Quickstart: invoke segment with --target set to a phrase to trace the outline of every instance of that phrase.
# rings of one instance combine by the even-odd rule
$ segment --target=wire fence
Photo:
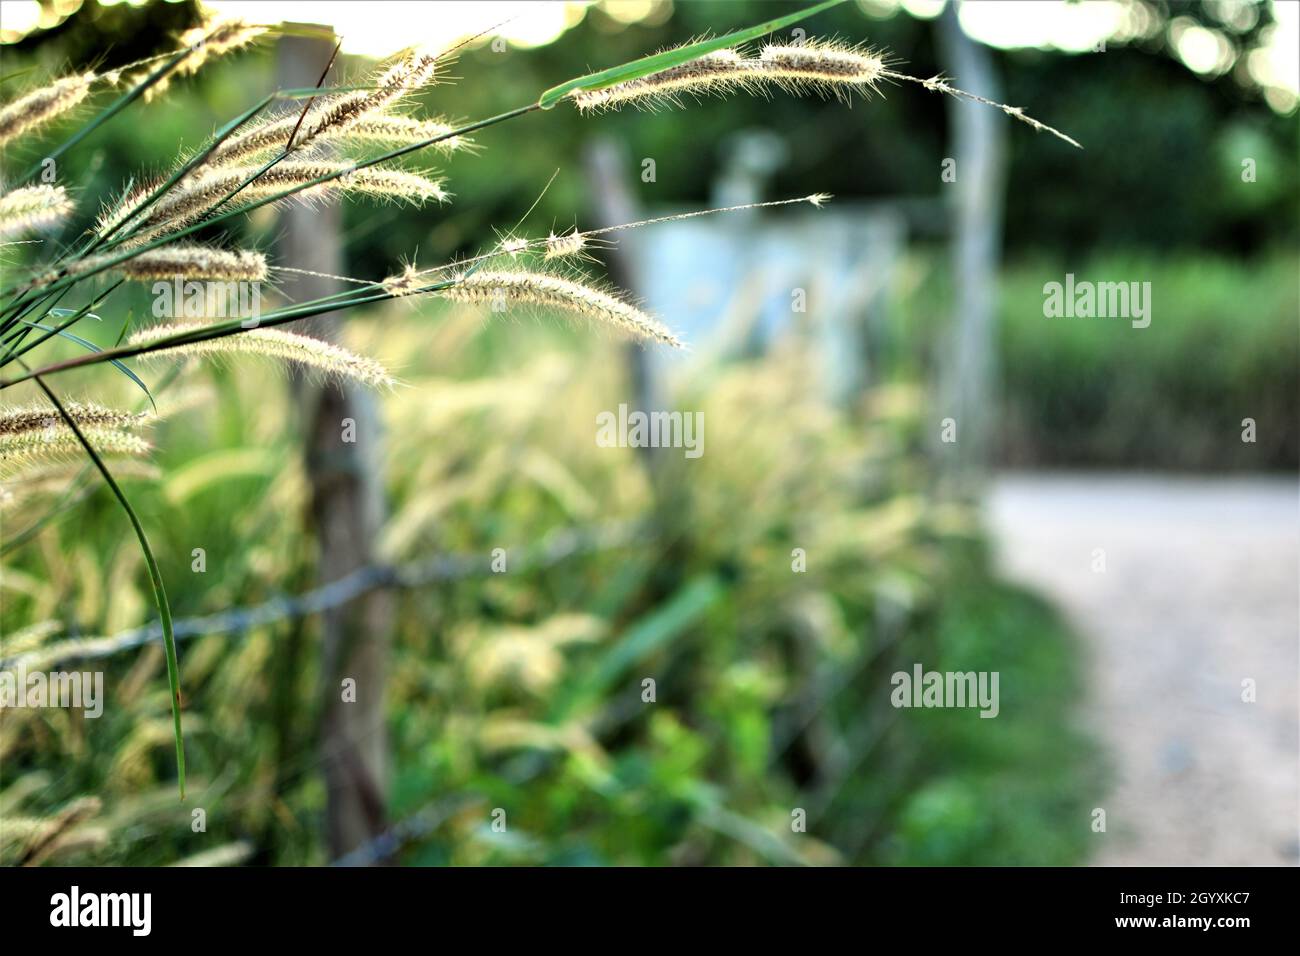
[[[300,594],[275,597],[263,603],[174,621],[174,634],[178,641],[208,635],[239,633],[280,621],[310,616],[348,603],[376,589],[414,589],[493,573],[490,555],[445,555],[402,564],[369,564],[335,581]],[[646,536],[634,522],[616,522],[590,528],[558,529],[547,534],[537,546],[509,563],[510,573],[524,573],[545,569],[577,555],[617,549]],[[150,644],[162,644],[162,627],[156,622],[108,636],[73,638],[0,659],[0,670],[12,670],[21,665],[28,670],[48,668],[72,660],[82,661],[103,659]]]

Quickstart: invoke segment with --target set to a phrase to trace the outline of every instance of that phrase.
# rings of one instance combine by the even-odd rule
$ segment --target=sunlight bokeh
[[[672,13],[672,0],[442,0],[436,3],[372,0],[363,5],[339,4],[312,6],[296,0],[206,0],[205,6],[220,14],[236,15],[261,23],[327,21],[343,39],[343,52],[380,58],[409,45],[436,51],[487,31],[520,49],[550,44],[583,19],[588,8],[597,3],[615,24],[661,23]],[[964,3],[960,15],[964,29],[976,40],[1001,49],[1034,47],[1080,53],[1095,49],[1104,42],[1125,42],[1146,36],[1160,27],[1144,5],[1116,0],[982,0]],[[1241,61],[1240,79],[1261,86],[1271,107],[1285,114],[1300,105],[1300,3],[1260,0],[1270,5],[1276,22],[1264,46]],[[1238,63],[1238,54],[1227,32],[1207,28],[1182,15],[1168,23],[1168,42],[1188,69],[1207,78],[1221,75]],[[80,7],[85,0],[0,0],[0,44],[16,42],[34,30],[54,28]],[[862,11],[879,19],[904,13],[926,20],[939,15],[947,0],[856,0]],[[1249,29],[1259,19],[1258,4],[1242,0],[1220,0],[1210,7],[1215,18],[1232,30]],[[126,2],[138,4],[144,0],[95,0],[105,6]]]

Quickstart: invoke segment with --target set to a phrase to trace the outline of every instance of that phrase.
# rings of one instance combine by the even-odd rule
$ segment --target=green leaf
[[[633,666],[645,660],[699,620],[725,593],[716,577],[704,576],[688,582],[665,603],[635,623],[620,640],[606,651],[590,670],[577,680],[561,698],[555,712],[556,721],[562,720],[585,702],[597,699]]]
[[[645,57],[627,64],[571,80],[545,91],[537,102],[541,109],[551,109],[564,97],[576,91],[602,88],[662,71],[700,57],[710,52],[746,42],[783,28],[843,2],[845,0],[823,0],[823,2],[786,16],[769,20],[755,26]]]

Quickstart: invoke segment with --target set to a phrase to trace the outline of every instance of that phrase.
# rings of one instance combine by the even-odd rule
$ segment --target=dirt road
[[[1006,574],[1051,598],[1068,616],[1088,646],[1091,687],[1085,711],[1110,751],[1115,778],[1094,804],[1107,810],[1107,833],[1096,835],[1098,865],[1274,865],[1298,862],[1300,819],[1300,488],[1294,479],[1009,473],[995,481],[988,503],[988,518]],[[1254,680],[1256,702],[1242,702],[1245,680]]]

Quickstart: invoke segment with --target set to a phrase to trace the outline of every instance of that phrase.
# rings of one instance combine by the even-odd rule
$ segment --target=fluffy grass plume
[[[222,20],[210,19],[182,34],[180,38],[182,46],[190,48],[190,52],[177,68],[178,73],[195,74],[209,57],[220,56],[251,43],[256,38],[266,32],[266,28],[259,25],[251,25],[238,17]]]
[[[425,86],[435,79],[439,57],[425,54],[411,54],[403,58],[391,68],[379,76],[375,83],[376,89],[337,95],[326,101],[318,113],[305,121],[294,144],[307,143],[325,133],[345,129],[365,118],[376,116],[394,104],[402,97]]]
[[[0,411],[0,436],[9,436],[54,427],[67,427],[58,410],[52,406],[35,405]],[[84,403],[68,401],[63,403],[69,415],[79,426],[125,428],[143,424],[149,419],[145,414],[126,412],[92,402]]]
[[[883,52],[831,40],[807,39],[798,43],[766,44],[755,58],[739,48],[720,50],[657,73],[594,90],[577,90],[569,95],[578,109],[585,112],[616,109],[625,104],[650,107],[665,103],[681,105],[681,94],[729,93],[738,90],[760,91],[769,83],[796,95],[809,92],[846,99],[854,92],[873,92],[882,79],[918,84],[931,91],[962,98],[998,109],[1011,117],[1081,148],[1073,138],[1025,114],[1022,108],[999,103],[956,88],[939,76],[923,79],[889,69]]]
[[[301,109],[293,109],[257,124],[223,142],[206,161],[205,166],[225,166],[273,151],[281,151],[290,146],[289,137],[293,135],[292,149],[300,150],[320,141],[341,138],[358,129],[358,138],[375,137],[378,133],[412,135],[424,127],[420,121],[386,116],[384,112],[409,93],[422,88],[434,81],[438,64],[437,56],[415,54],[405,56],[387,70],[372,78],[367,85],[373,88],[328,96],[313,104],[303,116]],[[451,131],[448,127],[432,132],[427,138]]]
[[[285,151],[303,152],[317,142],[340,138],[357,128],[356,142],[416,142],[452,131],[446,124],[388,116],[383,113],[404,95],[434,80],[439,58],[421,54],[408,54],[373,80],[369,89],[325,97],[311,104],[304,115],[299,107],[255,124],[226,139],[176,186],[137,217],[130,214],[160,185],[159,181],[133,189],[99,217],[98,228],[102,231],[116,228],[129,218],[140,232],[132,241],[142,242],[173,229],[178,229],[195,221],[257,172],[257,168],[240,166]],[[394,172],[381,187],[376,176],[363,177],[356,190],[365,192],[367,184],[376,183],[375,191],[446,199],[439,183],[404,179]],[[239,192],[245,200],[258,199],[315,177],[292,179],[292,164],[282,163]],[[233,48],[232,43],[243,34],[231,27],[232,34],[214,50],[210,38],[204,49],[207,55]],[[450,136],[442,150],[450,152],[468,141]],[[245,31],[262,30],[242,25]]]
[[[113,270],[129,279],[140,281],[174,279],[241,281],[257,282],[266,279],[268,272],[266,257],[260,253],[244,250],[220,250],[196,244],[179,243],[140,253],[113,266]],[[89,257],[76,264],[73,271],[92,271],[104,263],[107,257]]]
[[[55,458],[82,452],[82,447],[74,432],[54,407],[36,405],[0,410],[0,461],[6,465]],[[148,416],[114,409],[95,403],[63,402],[68,414],[97,451],[108,454],[143,455],[150,451],[150,444],[134,432],[148,423]]]
[[[729,92],[744,86],[754,78],[754,62],[746,59],[738,50],[722,49],[660,72],[600,89],[577,91],[572,96],[579,109],[586,111],[613,110],[625,104],[652,105],[661,101],[677,103],[679,93],[698,95]]]
[[[12,235],[51,225],[65,218],[73,210],[73,204],[62,186],[39,185],[19,188],[0,197],[0,236]]]
[[[193,75],[211,58],[242,48],[266,32],[266,26],[252,25],[239,18],[221,19],[210,17],[202,23],[182,33],[179,39],[182,48],[188,48],[187,54],[182,58],[173,71],[165,75],[144,91],[146,101],[152,100],[167,89],[174,75]],[[147,65],[143,70],[129,77],[128,81],[133,84],[141,83],[148,78],[153,67]]]
[[[498,309],[510,304],[525,304],[554,309],[585,317],[641,339],[654,340],[680,349],[683,345],[669,330],[652,317],[624,300],[592,286],[561,276],[544,272],[483,270],[462,275],[450,286],[437,292],[446,299],[467,304],[489,304]]]
[[[309,199],[337,192],[411,202],[446,201],[449,197],[441,182],[418,173],[403,170],[372,167],[357,168],[351,163],[322,161],[308,162],[284,161],[261,173],[255,180],[249,181],[259,170],[253,167],[226,167],[210,170],[202,176],[181,182],[144,212],[133,226],[131,244],[138,244],[178,230],[201,219],[235,192],[240,191],[223,207],[238,208],[240,204],[269,198],[326,176],[338,177],[301,190],[285,199]],[[112,227],[132,208],[132,199],[127,199],[101,217],[100,229]]]
[[[383,365],[375,360],[329,342],[275,328],[257,328],[230,335],[177,345],[141,354],[140,358],[211,357],[250,355],[290,362],[321,373],[330,378],[345,379],[374,388],[390,388],[397,383]],[[200,330],[204,326],[192,323],[159,325],[136,333],[129,338],[130,345],[148,345],[179,334]]]
[[[63,78],[19,98],[0,110],[0,146],[66,113],[80,103],[87,96],[96,77],[92,72]]]
[[[403,116],[377,116],[363,119],[345,131],[347,141],[393,144],[407,144],[420,142],[449,134],[456,128],[444,119],[421,120]],[[448,136],[429,147],[446,154],[471,146],[473,141],[464,136]]]
[[[583,256],[588,244],[588,237],[575,229],[567,233],[559,235],[552,233],[545,239],[543,259],[550,260]]]
[[[800,44],[769,44],[763,47],[757,63],[758,75],[797,95],[808,91],[845,97],[850,92],[873,90],[885,71],[884,59],[880,53],[864,48],[823,41],[808,40]]]

